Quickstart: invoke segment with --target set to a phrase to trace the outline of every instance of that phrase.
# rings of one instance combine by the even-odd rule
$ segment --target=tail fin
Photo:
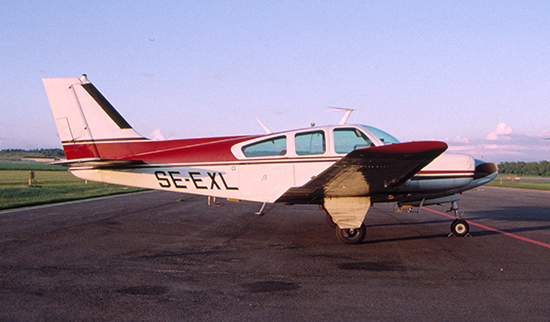
[[[137,133],[94,86],[87,79],[85,74],[80,78],[48,78],[43,80],[53,116],[67,159],[102,158],[100,151],[96,145],[99,142],[116,142],[132,140],[144,140],[146,139]]]

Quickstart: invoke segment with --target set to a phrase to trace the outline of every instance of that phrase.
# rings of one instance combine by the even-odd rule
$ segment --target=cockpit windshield
[[[369,131],[377,137],[386,145],[388,144],[399,143],[399,140],[398,140],[394,137],[388,133],[377,128],[365,125],[360,125]]]

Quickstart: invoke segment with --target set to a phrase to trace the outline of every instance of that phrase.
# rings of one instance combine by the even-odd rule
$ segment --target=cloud
[[[495,129],[486,136],[486,140],[510,139],[509,135],[513,134],[513,130],[504,123],[500,122],[499,124],[498,122],[496,129]]]
[[[545,133],[550,134],[550,131],[546,131],[537,136],[530,136],[515,132],[504,123],[499,123],[496,128],[487,135],[485,139],[477,140],[458,137],[456,139],[447,141],[449,146],[449,151],[469,154],[479,159],[496,162],[511,161],[535,161],[550,160],[550,141],[540,139]]]
[[[451,140],[447,140],[447,139],[445,140],[449,142],[466,143],[470,143],[470,140],[467,138],[462,138],[461,136],[457,136],[453,139]]]
[[[550,137],[550,130],[546,130],[542,132],[539,135],[539,137],[545,139],[549,139]]]
[[[166,138],[164,134],[162,133],[160,129],[157,129],[155,130],[149,134],[149,138],[153,140],[166,140]]]

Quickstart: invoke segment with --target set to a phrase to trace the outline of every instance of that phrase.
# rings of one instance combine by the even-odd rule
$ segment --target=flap
[[[366,196],[385,192],[409,179],[447,149],[447,144],[439,141],[421,141],[417,142],[398,143],[354,150],[338,161],[333,165],[301,187],[290,188],[276,202],[292,204],[297,203],[320,203],[326,197],[343,197]]]

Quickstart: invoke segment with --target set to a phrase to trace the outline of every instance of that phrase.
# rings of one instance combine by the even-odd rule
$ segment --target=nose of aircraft
[[[474,180],[484,178],[489,176],[493,176],[492,177],[489,181],[493,179],[498,173],[498,167],[495,163],[487,162],[481,160],[475,159],[475,163]]]

